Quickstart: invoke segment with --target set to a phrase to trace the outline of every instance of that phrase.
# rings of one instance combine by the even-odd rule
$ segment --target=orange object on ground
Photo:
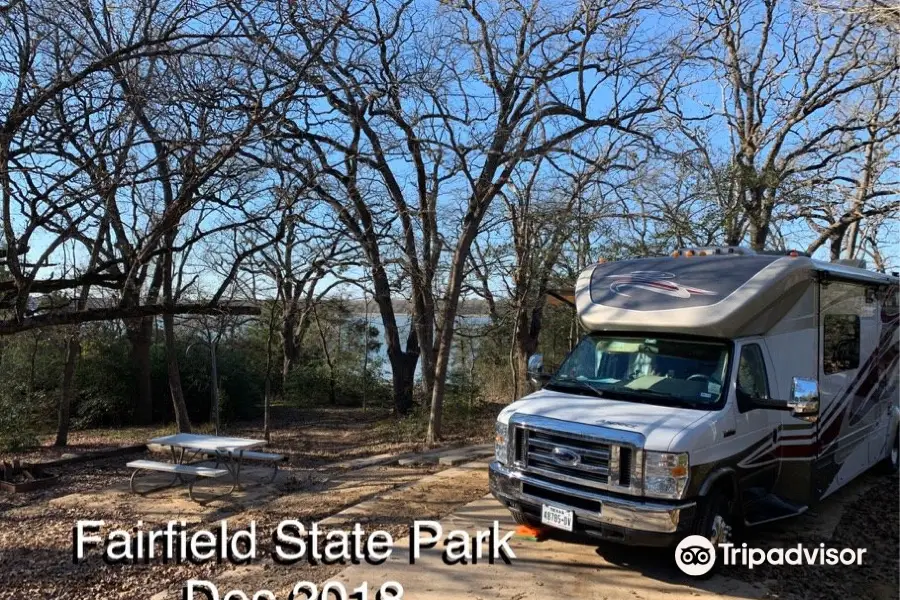
[[[547,529],[545,528],[534,527],[527,525],[519,525],[515,531],[515,535],[520,538],[528,539],[534,541],[540,541],[546,538]]]

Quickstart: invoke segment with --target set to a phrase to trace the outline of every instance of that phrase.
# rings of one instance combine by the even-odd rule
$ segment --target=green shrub
[[[19,389],[12,387],[0,390],[0,452],[19,452],[38,445],[37,433],[35,425],[37,415],[33,404],[24,401]]]
[[[76,373],[76,397],[72,408],[73,428],[80,429],[95,427],[120,427],[129,424],[132,410],[132,396],[134,392],[135,369],[128,359],[130,349],[125,339],[107,331],[95,331],[82,336],[82,352]]]

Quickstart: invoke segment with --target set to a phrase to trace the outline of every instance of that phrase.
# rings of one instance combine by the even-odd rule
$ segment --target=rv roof
[[[817,272],[833,278],[885,285],[897,282],[897,278],[853,267],[816,261],[804,256],[768,254],[735,254],[659,257],[618,261],[594,265],[581,274],[576,285],[575,298],[579,316],[584,326],[590,330],[667,332],[730,338],[764,333],[792,307],[813,284]]]

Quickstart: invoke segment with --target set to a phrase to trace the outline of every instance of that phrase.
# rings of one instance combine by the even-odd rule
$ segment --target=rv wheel
[[[699,509],[692,533],[706,537],[714,546],[731,541],[734,524],[734,516],[733,503],[730,497],[720,489],[715,489],[699,503]],[[710,571],[701,578],[711,577],[718,569],[722,561],[720,559]]]
[[[714,489],[700,504],[700,509],[695,526],[695,534],[704,536],[711,541],[714,545],[727,542],[731,539],[733,524],[733,513],[731,500],[722,492]]]
[[[900,471],[900,431],[894,433],[893,440],[890,450],[887,456],[883,459],[879,465],[881,472],[888,475],[897,475]]]

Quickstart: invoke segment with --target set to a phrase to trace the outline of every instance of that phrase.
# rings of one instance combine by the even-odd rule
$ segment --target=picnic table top
[[[199,434],[179,433],[152,439],[148,443],[181,448],[215,451],[240,451],[262,446],[266,444],[265,440]]]

